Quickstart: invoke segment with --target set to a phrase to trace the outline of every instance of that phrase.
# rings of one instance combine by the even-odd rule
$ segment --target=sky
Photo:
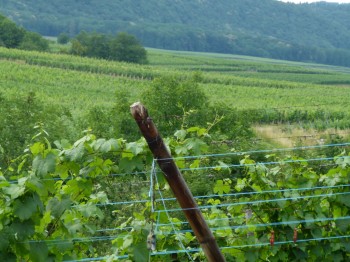
[[[319,2],[322,0],[281,0],[279,1],[287,2],[302,3],[306,3]],[[337,3],[350,3],[350,0],[324,0],[322,1]]]

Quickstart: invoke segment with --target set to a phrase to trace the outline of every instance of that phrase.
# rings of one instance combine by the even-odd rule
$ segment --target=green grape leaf
[[[40,224],[35,227],[35,231],[38,233],[42,234],[46,229],[48,224],[52,221],[51,214],[51,212],[50,211],[46,211],[40,220]]]
[[[102,145],[106,142],[106,139],[102,138],[95,140],[91,145],[94,150],[97,151],[99,150]]]
[[[65,155],[70,161],[75,162],[81,159],[84,155],[85,151],[85,147],[83,143],[80,143],[78,144],[72,148],[64,151]]]
[[[187,134],[186,130],[177,130],[174,135],[178,140],[183,141],[185,138]]]
[[[34,192],[36,192],[41,196],[46,196],[48,195],[48,191],[44,184],[43,184],[39,178],[35,176],[32,176],[28,178],[27,185],[28,189],[30,189]]]
[[[32,220],[18,221],[16,219],[16,221],[12,223],[9,227],[9,231],[12,238],[17,241],[24,241],[32,236],[35,232],[34,224]]]
[[[77,209],[81,212],[83,216],[88,218],[91,217],[97,217],[101,219],[104,217],[103,212],[94,204],[87,204],[85,205],[81,205],[77,206]]]
[[[188,149],[193,151],[193,153],[198,155],[199,154],[207,152],[208,148],[208,146],[203,140],[196,138],[191,138],[186,140],[186,145]]]
[[[175,147],[175,151],[176,155],[186,155],[188,154],[188,150],[186,146],[179,145]]]
[[[177,158],[176,157],[175,162],[178,167],[179,168],[181,169],[186,167],[186,162],[184,158]]]
[[[70,196],[64,195],[61,200],[60,200],[55,197],[50,199],[47,204],[46,209],[47,211],[51,211],[51,213],[55,218],[59,218],[63,213],[65,210],[70,208],[71,206],[71,201],[69,197]]]
[[[143,152],[143,145],[138,142],[133,142],[126,144],[126,150],[131,152],[134,155],[132,156],[136,156]]]
[[[39,142],[36,143],[34,143],[31,147],[30,145],[30,150],[33,155],[35,156],[39,154],[45,150],[45,145],[43,143]]]
[[[106,139],[99,139],[93,144],[93,148],[97,151],[98,150],[103,153],[106,153],[111,151],[115,151],[120,149],[120,146],[118,140],[114,139],[104,140]]]
[[[53,172],[55,171],[56,163],[56,155],[52,153],[50,153],[44,158],[43,159],[42,155],[38,155],[34,158],[33,163],[33,169],[37,174],[38,176],[42,177],[49,173]]]
[[[48,248],[45,242],[31,242],[30,245],[30,257],[31,261],[41,262],[45,262],[48,261]]]
[[[322,230],[320,228],[317,228],[312,230],[311,229],[311,233],[314,238],[321,238],[322,236]]]
[[[348,195],[340,195],[338,196],[337,197],[337,198],[339,201],[340,202],[344,205],[347,205],[345,206],[350,207],[350,199]]]
[[[10,184],[6,179],[5,177],[1,175],[1,171],[0,173],[0,189],[4,187],[6,187],[10,186]]]
[[[130,234],[126,235],[123,239],[123,241],[122,248],[125,249],[132,245],[133,241],[133,236]]]
[[[3,188],[3,192],[11,197],[11,199],[15,199],[24,194],[25,190],[25,186],[24,185],[16,184],[10,184],[10,186],[6,187]]]
[[[148,251],[146,243],[142,242],[140,243],[139,243],[133,247],[133,251],[134,261],[139,262],[147,262],[149,257],[149,251]]]
[[[191,127],[187,129],[187,132],[197,132],[200,128],[201,127],[197,127],[195,126],[196,127]]]
[[[32,195],[34,196],[26,196],[23,200],[17,199],[16,200],[14,204],[14,214],[22,220],[24,220],[28,219],[39,209],[43,209],[43,205],[40,199],[37,194]]]
[[[225,192],[226,194],[230,192],[230,185],[226,183],[225,184],[223,180],[217,180],[213,190],[215,194],[216,193],[220,195],[223,195]]]
[[[249,252],[245,252],[245,258],[246,258],[248,262],[254,262],[260,260],[258,259],[259,257],[259,252],[255,252],[251,251]]]
[[[72,240],[67,240],[67,239],[63,241],[58,245],[55,245],[55,249],[57,250],[57,252],[64,254],[62,253],[67,253],[72,252],[73,249],[74,251],[74,241]]]
[[[199,167],[200,161],[201,160],[197,159],[195,160],[190,164],[190,168],[193,169],[195,169]]]
[[[77,233],[77,232],[81,230],[83,226],[80,219],[73,213],[65,213],[64,218],[64,224],[66,228],[71,235],[76,235]]]
[[[342,215],[342,208],[338,206],[335,206],[333,209],[333,217],[336,218],[341,217]]]
[[[125,172],[128,173],[134,172],[132,171],[136,170],[143,170],[144,166],[143,160],[142,157],[138,156],[131,158],[122,158],[119,163],[119,168]]]
[[[237,182],[235,188],[238,192],[242,191],[247,184],[246,182],[246,178],[241,179],[239,178],[238,177]]]

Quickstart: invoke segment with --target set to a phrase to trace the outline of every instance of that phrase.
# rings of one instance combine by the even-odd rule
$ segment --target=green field
[[[267,119],[256,119],[257,122],[270,122],[277,123],[281,121],[296,123],[308,122],[309,126],[316,121],[323,129],[332,127],[346,129],[350,127],[350,69],[346,68],[289,62],[267,59],[229,55],[168,51],[149,49],[148,54],[150,63],[146,65],[139,65],[115,62],[57,54],[30,52],[0,48],[0,68],[2,76],[0,81],[1,94],[6,97],[25,96],[30,92],[34,92],[39,99],[45,103],[63,106],[71,110],[74,116],[79,116],[93,106],[110,107],[114,104],[117,91],[126,90],[133,101],[142,100],[141,93],[150,86],[154,78],[171,75],[186,79],[192,76],[194,72],[199,75],[200,88],[206,93],[212,106],[219,102],[227,106],[227,109],[252,110],[261,114]],[[317,115],[311,117],[316,112],[323,116],[320,120]]]

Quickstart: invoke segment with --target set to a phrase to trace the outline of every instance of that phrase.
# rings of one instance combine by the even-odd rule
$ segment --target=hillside
[[[321,63],[350,66],[350,4],[342,5],[326,3],[306,4],[298,5],[280,2],[273,0],[225,0],[215,1],[201,0],[191,1],[179,0],[175,1],[165,0],[161,1],[155,0],[114,1],[106,0],[72,1],[64,0],[59,2],[50,0],[46,1],[38,1],[30,0],[26,1],[2,0],[0,10],[4,14],[26,28],[40,33],[44,35],[54,36],[64,32],[74,35],[83,30],[110,33],[125,31],[136,35],[145,46],[178,50],[208,51],[215,52],[241,54],[300,61],[313,61]]]

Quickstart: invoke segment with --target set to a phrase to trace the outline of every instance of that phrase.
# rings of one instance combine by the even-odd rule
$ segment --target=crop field
[[[142,100],[140,93],[151,85],[153,78],[171,75],[186,79],[197,73],[200,86],[207,95],[212,105],[219,103],[225,104],[229,108],[241,110],[251,110],[253,115],[258,113],[257,123],[277,123],[281,121],[292,123],[302,123],[311,127],[324,129],[331,128],[348,129],[350,125],[350,69],[345,68],[289,62],[258,58],[228,55],[154,50],[149,48],[148,53],[150,63],[146,65],[139,65],[78,57],[62,54],[53,54],[12,50],[0,48],[0,68],[1,72],[0,87],[2,95],[6,97],[25,95],[29,92],[34,92],[38,98],[46,103],[67,107],[76,115],[82,114],[86,110],[92,106],[111,107],[115,100],[117,91],[123,90],[127,91],[133,101]]]

